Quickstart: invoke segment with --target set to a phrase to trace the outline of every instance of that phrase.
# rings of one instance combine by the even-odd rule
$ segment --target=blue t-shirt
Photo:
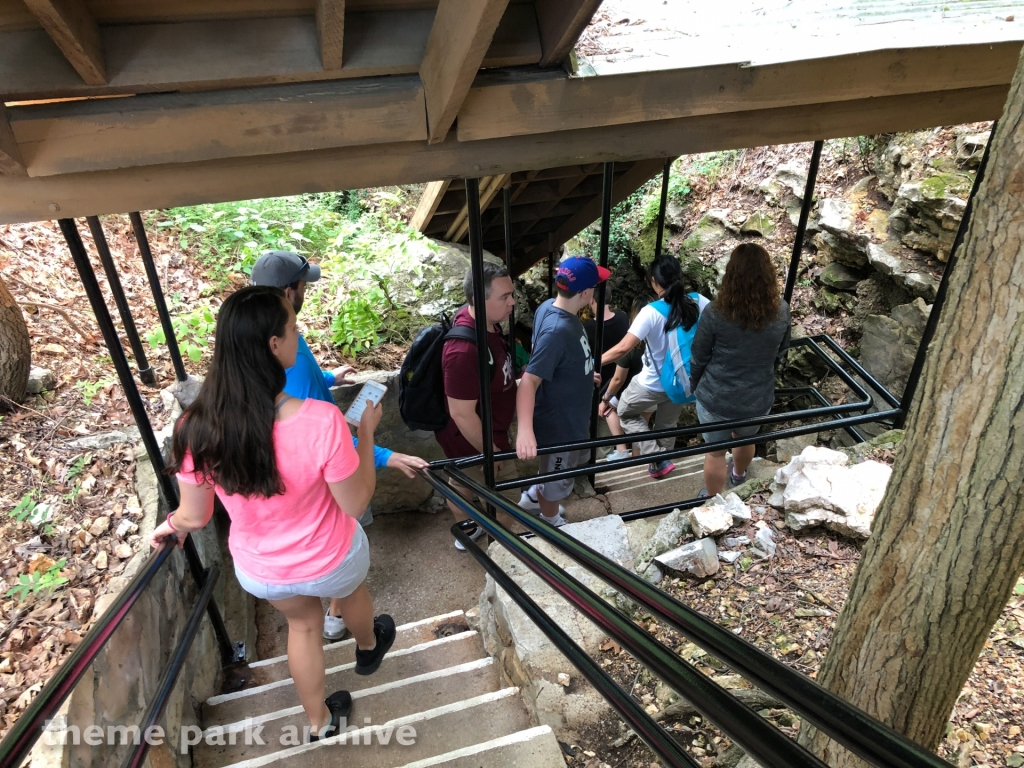
[[[544,380],[537,392],[533,423],[538,445],[542,446],[589,439],[590,415],[594,389],[592,352],[586,332],[578,317],[554,306],[555,299],[549,299],[536,310],[534,321],[533,348],[526,371]]]
[[[285,393],[297,399],[313,399],[335,403],[329,388],[335,384],[335,376],[330,372],[322,371],[303,337],[299,335],[297,352],[295,365],[285,371],[286,375]],[[378,446],[374,446],[374,463],[376,468],[385,467],[392,454],[391,450]],[[354,437],[354,443],[358,446],[358,441]]]

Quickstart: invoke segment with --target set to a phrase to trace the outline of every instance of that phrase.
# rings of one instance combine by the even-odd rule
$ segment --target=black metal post
[[[614,162],[605,162],[603,172],[601,231],[600,239],[599,262],[602,267],[607,267],[608,259],[610,220],[614,175]],[[598,372],[602,371],[602,366],[606,297],[606,283],[600,283],[597,290],[597,306],[595,344],[592,353],[594,357],[594,370]],[[601,401],[601,387],[597,387],[593,393],[590,430],[590,439],[596,439],[598,426],[598,408]],[[597,457],[597,448],[591,448],[590,462],[595,464]],[[596,476],[592,474],[588,477],[593,486]],[[602,381],[602,386],[607,383]]]
[[[165,472],[165,464],[143,401],[131,373],[129,365],[90,262],[75,221],[71,219],[60,219],[59,224],[72,256],[114,365],[121,386],[139,431],[144,446],[154,470],[161,491],[170,509],[177,508],[179,497],[170,477]],[[236,660],[237,650],[232,645],[216,604],[212,601],[208,607],[210,616],[225,663],[231,663]],[[191,536],[185,539],[184,552],[193,577],[200,587],[205,586],[205,571]]]
[[[157,383],[155,373],[149,364],[118,274],[101,224],[97,216],[88,216],[87,220],[93,239],[107,278],[108,284],[119,312],[126,335],[136,358],[140,380],[151,387]]]
[[[933,339],[946,298],[948,291],[949,280],[958,260],[958,253],[968,231],[973,210],[974,201],[984,176],[998,125],[998,121],[994,121],[988,142],[980,164],[944,270],[930,312],[900,403],[902,414],[895,421],[895,428],[903,428],[914,399],[924,365],[928,347]]]
[[[513,271],[511,218],[511,192],[510,185],[506,185],[502,191],[503,199],[503,212],[506,267],[513,282],[514,288],[515,275]],[[508,344],[509,352],[513,357],[513,367],[515,364],[515,352],[516,348],[515,329],[515,309],[514,306],[509,319]]]
[[[665,220],[666,215],[669,181],[672,158],[666,160],[665,166],[663,172],[659,213],[657,223],[657,230],[655,250],[654,253],[655,257],[661,254],[662,250]],[[604,239],[604,235],[602,231],[602,239]]]
[[[552,298],[554,295],[554,250],[549,246],[548,271],[548,299]]]
[[[143,222],[138,212],[129,213],[134,233],[147,274],[153,295],[155,304],[166,339],[168,349],[175,372],[178,381],[186,381],[188,377],[184,367],[171,320],[167,308],[159,278],[148,241]]]
[[[486,294],[483,275],[482,231],[479,192],[479,179],[469,177],[465,182],[469,224],[468,228],[472,268],[477,341],[478,369],[480,384],[480,407],[484,462],[483,468],[486,487],[493,488],[495,483],[492,410],[491,405],[491,383],[492,377],[489,364],[489,353],[487,334],[489,330],[486,312]],[[486,504],[487,513],[492,516],[496,514],[492,505]]]
[[[823,145],[823,139],[814,142],[800,215],[797,228],[791,260],[784,292],[784,300],[790,303],[798,272],[801,254],[811,207],[813,203],[814,191]]]

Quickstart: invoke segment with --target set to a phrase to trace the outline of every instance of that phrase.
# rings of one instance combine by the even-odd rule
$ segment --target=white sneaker
[[[632,454],[628,451],[613,451],[606,456],[606,461],[610,463],[631,458]]]
[[[340,617],[330,615],[329,611],[325,614],[323,638],[334,641],[340,640],[346,634],[346,626],[344,620]]]
[[[550,519],[540,514],[539,519],[555,527],[561,527],[567,524],[569,522],[563,516],[564,509],[560,506],[558,514],[556,514],[555,518]]]
[[[468,534],[471,540],[475,540],[481,537],[485,532],[481,526],[477,525],[472,533]],[[455,548],[460,551],[465,551],[465,548],[457,538],[454,542]]]
[[[540,508],[539,501],[532,499],[529,495],[527,491],[522,491],[518,506],[528,511],[539,512]]]
[[[542,515],[539,501],[535,501],[529,497],[528,493],[524,491],[521,495],[518,505],[525,510],[533,513],[538,516]],[[559,515],[563,515],[565,512],[565,508],[563,505],[559,505]]]

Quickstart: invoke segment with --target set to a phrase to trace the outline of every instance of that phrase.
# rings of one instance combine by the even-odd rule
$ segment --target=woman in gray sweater
[[[788,304],[780,297],[775,267],[767,251],[759,245],[744,242],[732,251],[718,296],[703,313],[693,341],[690,378],[697,401],[697,414],[702,424],[762,416],[769,413],[774,402],[775,370],[784,358],[790,342],[790,312]],[[725,450],[711,452],[705,456],[704,471],[705,494],[713,496],[724,491],[728,474],[729,486],[738,485],[746,479],[746,470],[755,455],[755,445],[732,448],[733,465],[728,467]],[[702,437],[708,443],[757,434],[759,426],[705,432]]]

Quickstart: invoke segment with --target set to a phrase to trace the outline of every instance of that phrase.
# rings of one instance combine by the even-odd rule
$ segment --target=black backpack
[[[402,364],[399,379],[399,410],[404,423],[413,430],[439,431],[447,425],[449,418],[446,410],[442,364],[442,355],[445,342],[451,339],[462,339],[476,344],[476,329],[466,326],[452,326],[447,314],[442,314],[439,323],[422,329],[415,338]]]

